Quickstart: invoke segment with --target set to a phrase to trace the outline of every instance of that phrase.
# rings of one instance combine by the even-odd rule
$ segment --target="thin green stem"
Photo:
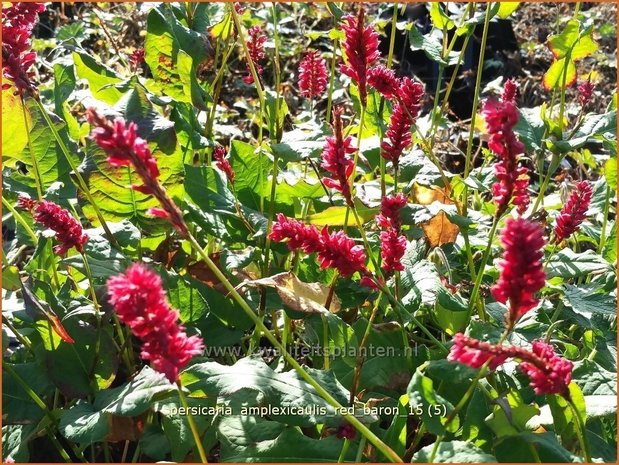
[[[610,201],[610,195],[611,191],[610,187],[606,186],[604,209],[603,220],[601,229],[599,245],[597,250],[599,254],[602,254],[604,247],[605,247],[607,234],[606,232],[609,213]]]
[[[345,459],[345,457],[349,449],[350,445],[350,441],[346,438],[345,438],[343,443],[341,452],[338,458],[337,464],[338,463],[343,463]]]
[[[572,399],[567,397],[567,401],[572,411],[573,415],[576,419],[576,431],[584,458],[585,458],[585,463],[591,463],[592,461],[591,452],[589,442],[586,434],[586,430],[584,422],[582,417],[578,411]]]
[[[2,202],[5,207],[10,211],[14,218],[24,229],[26,233],[32,240],[35,245],[37,244],[38,238],[34,232],[30,227],[21,214],[21,213],[16,210],[8,201],[3,195],[2,197]]]
[[[34,355],[34,351],[31,343],[29,339],[21,334],[13,325],[3,313],[2,318],[3,324],[7,326],[24,347],[26,347],[30,353]]]
[[[479,271],[477,273],[473,289],[470,297],[468,314],[470,318],[473,309],[477,303],[477,299],[483,278],[484,273],[491,251],[492,245],[496,232],[499,220],[494,216],[492,225],[489,234],[488,242],[482,258]],[[485,314],[480,306],[480,317],[484,316]]]
[[[205,464],[208,463],[207,456],[203,446],[202,441],[193,417],[190,411],[187,400],[183,391],[182,385],[180,379],[177,382],[178,394],[182,405],[185,409],[188,422],[194,439],[195,444],[199,454],[201,462]]]
[[[24,122],[24,126],[27,134],[27,141],[29,152],[31,156],[31,160],[35,182],[37,192],[38,200],[43,200],[43,189],[38,162],[32,143],[31,134],[31,130],[29,126],[27,114],[26,109],[26,102],[22,96],[21,100],[22,112]]]

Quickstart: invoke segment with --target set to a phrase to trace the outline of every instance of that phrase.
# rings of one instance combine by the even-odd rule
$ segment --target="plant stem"
[[[606,243],[606,232],[609,213],[610,201],[610,196],[611,190],[607,185],[606,187],[603,219],[600,236],[600,239],[597,252],[598,254],[602,254],[604,248]]]
[[[108,239],[113,246],[119,248],[118,242],[111,232],[101,212],[77,166],[73,160],[68,149],[42,103],[37,97],[34,100],[38,106],[42,114],[54,136],[55,139],[71,168],[77,180],[77,185],[84,194],[91,205]]]
[[[488,243],[483,255],[479,270],[477,273],[473,289],[470,296],[468,314],[470,318],[473,309],[477,302],[476,302],[486,266],[491,252],[492,245],[499,221],[495,215],[489,234]],[[482,309],[483,307],[478,307],[480,310],[480,316],[484,320],[485,313]]]
[[[343,444],[341,452],[338,458],[337,464],[338,463],[343,463],[347,452],[348,452],[350,445],[350,441],[346,438],[345,437]]]
[[[584,422],[573,401],[571,398],[566,398],[567,401],[571,409],[576,420],[576,431],[583,454],[585,459],[585,463],[591,463],[592,461],[590,447],[588,439],[586,435],[586,430]]]
[[[466,179],[469,175],[471,167],[471,160],[475,127],[477,112],[479,101],[479,97],[484,64],[485,52],[487,42],[489,25],[492,8],[492,3],[486,4],[486,10],[483,29],[478,66],[477,68],[476,83],[474,92],[469,133],[465,159],[465,168],[463,178]],[[462,195],[463,200],[463,216],[466,216],[468,196],[468,188],[465,184]]]
[[[227,290],[230,294],[256,326],[259,331],[263,332],[264,336],[279,350],[289,364],[307,383],[311,385],[324,400],[337,410],[342,410],[342,405],[327,391],[296,361],[273,335],[221,271],[200,246],[192,235],[189,233],[188,240],[194,249],[201,257],[205,263]],[[387,445],[353,415],[343,413],[343,417],[352,425],[392,462],[401,463],[402,459]]]
[[[26,109],[26,102],[22,96],[21,100],[22,112],[24,121],[24,125],[27,135],[27,141],[32,163],[33,173],[35,179],[35,183],[37,192],[38,200],[43,200],[43,189],[38,162],[32,143],[31,133],[31,129],[29,126]]]
[[[200,457],[201,463],[208,463],[207,456],[205,451],[193,417],[190,412],[187,400],[183,391],[182,385],[180,379],[177,382],[177,386],[180,400],[182,405],[185,409],[187,413],[187,418],[194,440],[197,449]]]

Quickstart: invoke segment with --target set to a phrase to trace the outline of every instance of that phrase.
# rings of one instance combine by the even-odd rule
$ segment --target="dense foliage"
[[[565,8],[538,49],[549,50],[553,57],[535,83],[546,98],[541,105],[526,107],[524,81],[529,71],[491,73],[500,54],[490,32],[507,26],[519,3],[401,5],[188,3],[69,5],[3,2],[2,158],[3,162],[3,409],[3,461],[386,462],[616,462],[616,287],[617,237],[615,192],[617,188],[616,94],[604,95],[595,66],[601,34],[593,9]],[[404,64],[412,51],[414,67],[426,62],[432,78],[411,73]],[[456,102],[451,96],[464,88],[471,100]],[[83,19],[68,23],[65,14]]]

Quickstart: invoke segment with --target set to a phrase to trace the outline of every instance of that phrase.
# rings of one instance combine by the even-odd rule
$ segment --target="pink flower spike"
[[[57,255],[64,256],[71,248],[75,247],[78,252],[82,253],[84,246],[88,239],[88,237],[83,231],[81,224],[65,209],[50,201],[43,200],[39,202],[29,203],[27,205],[33,205],[33,220],[56,232],[55,239],[60,243],[54,247],[54,251]]]
[[[554,228],[555,235],[554,242],[557,244],[568,238],[579,229],[584,220],[592,198],[593,192],[591,184],[585,180],[576,184],[575,188],[571,193],[567,201],[564,205],[556,219],[555,230]]]
[[[357,17],[351,15],[344,17],[342,26],[345,36],[342,46],[345,51],[348,64],[340,67],[341,72],[350,77],[358,87],[361,105],[365,107],[367,103],[367,76],[368,68],[380,57],[378,35],[371,26],[364,27],[364,18],[365,12],[364,8],[360,4]]]
[[[36,52],[30,50],[31,44],[31,34],[37,20],[37,14],[44,11],[46,6],[42,3],[30,2],[9,3],[10,6],[2,8],[2,65],[4,77],[14,83],[16,90],[16,94],[33,93],[35,89],[30,81],[33,73],[29,70],[36,60]],[[11,86],[3,82],[2,89],[6,89]]]
[[[497,282],[491,289],[492,294],[496,300],[509,306],[509,313],[507,319],[507,327],[511,328],[520,317],[537,305],[538,301],[535,295],[545,284],[545,276],[542,265],[543,251],[544,244],[543,231],[539,224],[520,218],[516,219],[508,218],[501,235],[501,243],[505,249],[502,260],[498,264],[500,276]]]
[[[407,242],[405,236],[401,235],[394,229],[391,229],[380,233],[382,265],[385,271],[389,273],[397,271],[403,271],[404,267],[401,260],[405,253]]]
[[[519,356],[522,360],[518,368],[529,377],[536,394],[540,395],[545,394],[559,394],[566,397],[569,396],[569,385],[571,381],[573,365],[571,362],[555,354],[553,347],[540,340],[532,342],[533,350],[529,356]]]
[[[397,97],[400,87],[400,83],[393,70],[389,69],[382,65],[378,65],[368,71],[367,76],[368,84],[379,92],[383,96],[388,99],[392,99]]]
[[[381,202],[380,214],[376,218],[377,224],[384,228],[393,228],[399,232],[401,225],[400,211],[407,203],[407,197],[401,192],[394,195],[384,197]]]
[[[349,180],[354,168],[354,161],[349,155],[355,152],[356,150],[352,143],[352,138],[349,136],[344,139],[341,116],[343,111],[341,107],[335,107],[333,110],[333,131],[334,135],[326,138],[326,145],[323,152],[322,157],[321,167],[333,176],[322,179],[326,186],[341,192],[349,206],[353,206],[352,194],[350,189]]]
[[[213,150],[213,159],[217,168],[224,172],[230,184],[234,184],[235,177],[235,173],[229,161],[226,157],[226,151],[224,147],[217,145]]]
[[[296,220],[287,218],[282,213],[278,213],[276,222],[273,225],[270,235],[270,239],[276,242],[288,241],[288,248],[292,251],[296,250],[300,248],[306,253],[312,253],[317,252],[322,249],[322,246],[319,233],[315,226],[307,226]]]
[[[487,361],[491,360],[488,366],[491,370],[495,370],[501,365],[507,361],[509,355],[501,352],[502,346],[497,346],[471,338],[460,333],[456,333],[452,339],[453,343],[449,354],[447,360],[464,364],[472,368],[481,368]]]
[[[134,335],[142,341],[141,357],[146,360],[150,360],[154,369],[164,374],[170,382],[175,383],[178,379],[179,373],[187,364],[193,356],[201,354],[203,349],[203,340],[197,336],[187,337],[183,327],[177,323],[178,312],[170,307],[167,301],[160,277],[144,265],[138,263],[132,265],[122,274],[110,278],[107,283],[108,293],[110,303],[118,315],[119,319],[129,327]]]
[[[311,50],[304,57],[299,66],[299,87],[301,95],[307,98],[317,97],[323,94],[327,87],[327,69],[326,62],[316,50]]]
[[[326,225],[320,233],[322,247],[318,254],[318,256],[321,268],[333,268],[338,270],[341,276],[346,278],[357,272],[366,274],[367,272],[365,265],[366,257],[362,245],[355,245],[354,241],[342,231],[329,233]]]
[[[257,75],[261,75],[263,71],[263,67],[259,64],[265,57],[264,45],[267,39],[267,36],[263,34],[262,28],[259,26],[252,26],[248,32],[249,36],[247,44],[249,55],[254,65]],[[247,74],[243,79],[245,83],[249,84],[253,83],[253,76],[252,76],[249,64],[247,64]]]
[[[588,105],[592,98],[593,94],[594,86],[589,79],[583,82],[577,86],[578,95],[578,99],[580,104],[584,109]]]

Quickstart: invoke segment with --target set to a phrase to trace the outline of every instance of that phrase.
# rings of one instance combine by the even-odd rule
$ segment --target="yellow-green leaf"
[[[560,87],[568,87],[574,83],[576,79],[576,68],[574,62],[565,58],[560,58],[552,64],[544,76],[543,82],[546,89],[551,90]]]
[[[453,21],[449,17],[442,9],[439,2],[432,2],[431,7],[430,14],[431,20],[434,26],[439,29],[444,30],[450,30],[455,26]]]
[[[499,11],[498,9],[497,15],[499,18],[504,19],[508,18],[518,7],[520,4],[520,2],[500,2]]]

